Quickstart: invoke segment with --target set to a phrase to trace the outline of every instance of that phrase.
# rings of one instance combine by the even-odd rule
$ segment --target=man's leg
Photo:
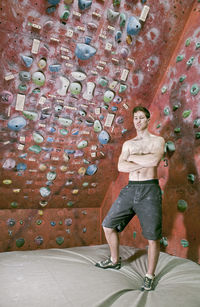
[[[147,274],[154,275],[158,260],[160,251],[160,240],[148,240],[149,244],[148,251],[148,269]]]
[[[114,229],[105,227],[103,227],[106,239],[110,248],[111,257],[111,261],[114,263],[117,263],[119,260],[119,236],[118,232]]]
[[[153,288],[153,283],[155,275],[155,271],[158,261],[160,250],[160,240],[148,240],[149,244],[148,251],[148,268],[146,276],[144,278],[144,283],[141,289],[142,290],[152,290]]]

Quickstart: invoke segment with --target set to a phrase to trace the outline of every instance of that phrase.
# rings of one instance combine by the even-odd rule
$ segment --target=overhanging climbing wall
[[[122,143],[133,135],[131,109],[138,104],[150,107],[157,90],[191,11],[194,2],[198,8],[198,1],[100,1],[44,0],[32,1],[28,0],[8,1],[2,0],[0,5],[1,71],[2,76],[0,93],[1,97],[1,179],[0,183],[1,203],[1,236],[1,250],[45,248],[59,246],[65,247],[79,245],[100,244],[101,240],[100,224],[102,212],[101,206],[110,184],[116,180],[118,174],[116,166]],[[155,111],[154,119],[159,121],[160,111]],[[159,129],[155,131],[165,136],[166,131]],[[162,106],[159,100],[158,105]]]

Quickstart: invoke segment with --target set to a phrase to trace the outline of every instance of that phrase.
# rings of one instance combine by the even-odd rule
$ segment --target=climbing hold
[[[16,245],[18,248],[22,247],[25,243],[25,242],[24,238],[20,238],[16,240]]]
[[[47,14],[51,14],[55,12],[56,10],[56,6],[51,6],[46,9]]]
[[[196,118],[198,119],[195,119],[193,123],[194,127],[195,128],[199,128],[200,124],[200,118]]]
[[[91,43],[92,37],[90,36],[86,36],[85,39],[85,44],[89,44],[88,45]]]
[[[108,80],[106,78],[102,77],[98,79],[98,84],[104,87],[106,87],[108,84]]]
[[[37,145],[33,145],[29,147],[29,149],[30,151],[35,153],[38,154],[40,153],[42,149],[41,148],[41,147]]]
[[[49,172],[48,172],[46,176],[48,181],[52,181],[55,180],[56,176],[56,172],[51,171]]]
[[[93,94],[95,87],[95,83],[91,82],[87,82],[87,88],[85,92],[83,94],[83,98],[87,100],[92,100],[93,96]]]
[[[119,104],[122,102],[122,98],[121,97],[117,95],[116,97],[115,95],[115,98],[113,100],[114,103]]]
[[[72,77],[76,80],[78,81],[82,81],[86,79],[86,77],[87,77],[85,73],[78,71],[74,71],[76,72],[71,72]]]
[[[88,143],[86,140],[82,140],[82,141],[78,143],[77,148],[80,149],[87,147]]]
[[[117,125],[124,123],[124,117],[122,116],[118,116],[116,119],[116,124],[119,124]]]
[[[68,167],[66,165],[62,165],[61,164],[60,169],[62,172],[66,172]]]
[[[56,242],[58,245],[62,245],[64,241],[64,237],[60,236],[58,237],[56,237]]]
[[[37,121],[38,117],[38,113],[37,113],[33,111],[23,111],[23,115],[28,119],[30,120]]]
[[[26,67],[30,67],[31,66],[33,62],[33,58],[29,56],[22,55],[21,57]]]
[[[12,203],[10,204],[12,208],[17,208],[18,207],[18,203],[16,201],[12,201],[14,202],[10,202]]]
[[[121,28],[125,27],[126,21],[126,15],[123,13],[121,13],[120,16],[120,27],[123,27]]]
[[[65,118],[59,117],[58,120],[61,125],[66,126],[70,126],[71,125],[73,121],[69,118]]]
[[[127,24],[127,34],[130,35],[137,35],[139,32],[141,28],[141,25],[139,21],[136,17],[132,16],[130,17],[129,18]]]
[[[39,169],[40,171],[44,171],[48,168],[47,167],[46,165],[42,163],[42,164],[39,165]]]
[[[181,129],[180,127],[176,127],[174,130],[175,133],[180,133]]]
[[[27,165],[23,163],[18,163],[16,167],[17,171],[25,171],[27,169]]]
[[[164,108],[164,115],[166,115],[166,116],[170,114],[170,110],[168,106]]]
[[[191,110],[185,110],[182,114],[183,118],[187,118],[191,113]]]
[[[176,59],[176,62],[179,62],[183,60],[184,56],[185,55],[178,55]]]
[[[19,91],[25,92],[26,90],[27,92],[27,85],[22,83],[21,84],[20,83],[18,87]]]
[[[162,237],[162,239],[160,241],[161,244],[166,247],[168,246],[168,242],[167,237]]]
[[[64,21],[68,20],[70,13],[70,11],[68,10],[64,10],[64,13],[63,11],[61,17],[60,15],[61,20],[66,20]]]
[[[170,152],[174,152],[175,150],[175,144],[171,141],[167,141],[165,144],[165,152],[169,151]]]
[[[92,165],[89,165],[86,171],[86,175],[90,175],[90,176],[95,174],[98,168],[95,164],[90,164]]]
[[[200,47],[200,42],[197,42],[196,45],[196,49],[199,49]]]
[[[185,43],[185,46],[188,47],[189,46],[191,42],[191,38],[188,38]]]
[[[98,139],[101,144],[107,144],[109,142],[110,138],[109,134],[104,130],[102,130],[98,136]]]
[[[119,16],[119,12],[113,11],[112,9],[108,9],[107,12],[107,18],[110,22],[114,22],[118,17]]]
[[[49,65],[49,71],[52,72],[59,72],[61,69],[61,64],[51,64],[53,65]]]
[[[200,139],[200,132],[195,132],[195,137],[196,139]]]
[[[71,134],[74,135],[78,135],[79,133],[79,129],[75,128],[73,130],[72,128]]]
[[[57,90],[57,93],[62,96],[66,95],[66,93],[70,83],[69,81],[66,77],[60,76],[59,78],[61,82],[62,86],[61,84],[61,88]]]
[[[7,225],[11,227],[13,227],[16,223],[16,221],[12,218],[11,218],[7,220]]]
[[[67,204],[68,207],[72,207],[74,204],[74,202],[72,201],[68,201]]]
[[[110,103],[114,97],[114,95],[115,95],[113,91],[109,90],[107,90],[104,94],[104,102],[106,103]]]
[[[30,72],[24,71],[20,71],[19,74],[19,79],[23,82],[27,82],[31,80],[31,76]]]
[[[113,107],[112,105],[111,110],[115,112],[118,110],[118,107],[114,106]]]
[[[127,87],[127,85],[121,84],[120,83],[119,93],[121,93],[125,91],[126,91]]]
[[[25,127],[27,123],[24,117],[20,116],[16,116],[18,117],[15,117],[9,120],[8,123],[8,128],[15,131],[19,131]]]
[[[113,6],[115,7],[119,7],[121,3],[121,0],[113,0]]]
[[[194,183],[195,179],[195,175],[193,174],[188,174],[187,178],[189,182],[190,181],[192,183]]]
[[[65,225],[70,226],[72,225],[72,219],[71,218],[67,218],[66,220],[65,218]]]
[[[76,95],[80,94],[81,90],[82,90],[82,86],[81,83],[77,82],[72,82],[70,85],[69,91],[70,89],[71,94]]]
[[[181,245],[184,247],[188,247],[189,246],[189,242],[187,240],[183,239],[181,241]]]
[[[67,4],[71,4],[74,0],[64,0],[64,3]]]
[[[49,196],[51,192],[49,188],[47,187],[41,187],[40,189],[40,193],[42,197],[46,197]]]
[[[121,43],[122,33],[121,31],[117,31],[115,35],[115,40],[117,43]]]
[[[89,59],[96,54],[96,49],[93,47],[87,44],[81,43],[77,43],[75,51],[75,55],[81,60],[87,60]]]
[[[35,238],[35,242],[38,246],[42,245],[43,241],[44,241],[43,238],[44,237],[38,236]]]
[[[79,110],[79,114],[84,117],[87,115],[86,111],[84,110]]]
[[[161,92],[162,94],[166,93],[167,89],[167,86],[163,86],[161,90]]]
[[[4,179],[6,180],[3,180],[3,184],[4,184],[8,185],[12,183],[12,180],[8,179]]]
[[[178,203],[177,206],[179,211],[184,212],[187,208],[188,206],[186,201],[182,199],[181,199],[177,201],[179,202]]]
[[[63,108],[63,105],[57,105],[54,107],[55,111],[56,112],[61,112]]]
[[[11,92],[4,90],[0,93],[1,102],[6,103],[12,103],[14,95],[13,97],[13,94]]]
[[[45,82],[45,76],[42,72],[38,71],[36,72],[34,72],[32,76],[32,81],[38,86],[43,86]]]
[[[78,0],[78,5],[80,10],[85,10],[91,7],[92,3],[92,0]]]
[[[128,48],[124,47],[123,47],[120,52],[121,57],[125,59],[126,58],[127,58],[129,52]]]
[[[94,123],[94,131],[97,132],[101,132],[102,130],[102,126],[100,121],[99,120],[95,120]]]
[[[181,83],[185,80],[187,76],[186,75],[182,75],[179,79],[179,83],[180,81]]]
[[[193,63],[194,59],[193,55],[187,62],[188,63],[186,63],[189,68]]]
[[[61,135],[67,135],[68,134],[68,130],[66,129],[61,129],[59,130]]]
[[[194,96],[198,94],[199,90],[200,90],[198,85],[197,84],[193,84],[190,90],[190,93]]]
[[[132,43],[132,39],[131,35],[127,35],[126,37],[126,41],[128,45],[131,45]]]
[[[40,69],[44,69],[46,67],[47,63],[46,59],[45,58],[41,58],[38,63],[39,64],[37,64]]]
[[[78,173],[79,175],[84,176],[86,172],[86,168],[82,167],[80,169],[79,167]]]
[[[16,164],[15,160],[14,160],[10,158],[9,158],[7,159],[6,159],[2,166],[3,168],[7,170],[12,169],[14,168]]]
[[[57,5],[60,1],[61,0],[47,0],[49,4],[53,5]]]
[[[68,154],[74,154],[75,152],[75,150],[71,149],[64,149],[64,152]]]
[[[81,150],[76,150],[74,153],[74,157],[77,158],[78,157],[82,157],[84,154],[85,153]]]

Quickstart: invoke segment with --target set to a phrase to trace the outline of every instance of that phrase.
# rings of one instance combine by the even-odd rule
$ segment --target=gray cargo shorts
[[[162,201],[161,190],[159,184],[158,179],[151,179],[153,180],[139,181],[131,181],[121,190],[119,195],[115,202],[114,202],[107,215],[103,221],[102,226],[109,228],[116,229],[119,233],[123,230],[132,218],[136,215],[138,216],[142,229],[142,233],[145,238],[149,240],[159,240],[162,236]]]

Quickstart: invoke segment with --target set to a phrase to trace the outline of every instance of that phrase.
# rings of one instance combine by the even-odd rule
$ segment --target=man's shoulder
[[[156,141],[161,142],[165,142],[164,138],[161,136],[156,135],[152,134],[151,133],[151,137],[155,139]]]

